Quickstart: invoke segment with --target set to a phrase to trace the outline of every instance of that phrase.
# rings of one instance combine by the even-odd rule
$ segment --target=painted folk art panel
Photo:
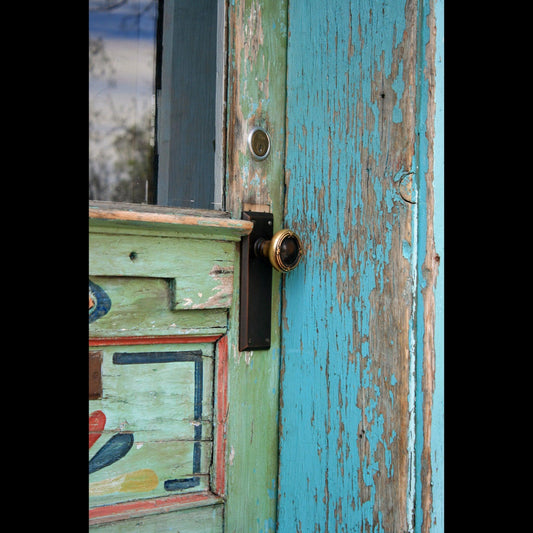
[[[89,276],[89,486],[90,526],[114,531],[128,531],[143,524],[148,528],[179,527],[181,531],[221,531],[225,485],[225,426],[216,422],[226,417],[227,353],[227,314],[233,298],[234,266],[242,227],[228,229],[226,220],[211,222],[208,234],[193,221],[172,214],[170,224],[158,214],[139,214],[149,220],[119,221],[105,219],[106,213],[99,210],[96,222],[91,218]]]
[[[183,332],[183,324],[173,311],[172,284],[164,279],[115,276],[95,277],[89,280],[89,308],[90,344],[92,348],[89,352],[89,493],[91,506],[107,505],[132,499],[151,498],[170,494],[209,490],[209,472],[212,461],[213,439],[213,395],[215,340],[219,336],[185,337],[164,335],[179,323],[179,331]],[[127,332],[130,336],[97,336],[102,333]],[[108,321],[108,328],[98,327],[98,323]]]
[[[101,371],[101,385],[98,397],[95,393],[89,403],[89,493],[91,505],[109,504],[134,498],[153,497],[209,488],[209,471],[212,449],[212,418],[213,344],[189,344],[159,346],[145,345],[101,347],[89,353],[101,356],[101,365],[95,372]]]

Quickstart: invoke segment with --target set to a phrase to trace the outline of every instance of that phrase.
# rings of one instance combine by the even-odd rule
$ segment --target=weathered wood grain
[[[225,334],[227,324],[227,308],[174,311],[173,278],[168,279],[141,277],[126,277],[117,275],[115,276],[91,276],[91,280],[105,288],[112,302],[111,308],[107,314],[89,325],[89,337],[123,337],[132,336]],[[193,295],[195,290],[190,287],[187,294]],[[196,292],[200,292],[198,287]]]
[[[151,237],[138,235],[90,234],[89,244],[94,251],[89,258],[89,275],[115,275],[141,278],[146,277],[172,279],[172,305],[174,309],[199,309],[226,308],[230,307],[233,288],[235,244],[230,242],[189,239],[171,239],[163,237]]]
[[[249,222],[230,218],[228,212],[194,209],[184,209],[158,206],[94,201],[89,203],[89,219],[93,227],[121,229],[128,231],[154,231],[156,235],[171,235],[178,232],[182,235],[189,235],[198,238],[212,239],[215,235],[224,240],[239,241],[242,235],[250,233],[252,226]]]
[[[427,2],[426,8],[427,18],[420,28],[424,47],[421,53],[426,59],[421,74],[420,107],[426,111],[419,122],[420,144],[420,167],[419,196],[426,201],[420,202],[419,217],[420,236],[418,249],[417,326],[417,442],[417,465],[416,500],[421,503],[416,508],[415,522],[422,532],[441,531],[444,525],[444,426],[444,383],[443,379],[444,367],[443,308],[444,300],[442,268],[443,259],[444,219],[444,129],[443,102],[444,98],[443,37],[444,3],[436,0]]]
[[[244,206],[251,210],[273,212],[275,232],[283,227],[285,128],[287,9],[287,0],[236,0],[228,3],[228,76],[227,121],[226,208],[234,218],[240,218]],[[225,532],[267,532],[276,530],[278,433],[278,404],[280,325],[280,297],[281,275],[275,271],[272,276],[272,315],[271,350],[238,352],[238,283],[234,285],[234,295],[228,330],[228,409],[226,454],[227,474],[226,478],[227,498],[225,510]],[[254,161],[247,147],[247,135],[255,125],[268,130],[271,140],[271,154],[263,161]]]
[[[95,530],[110,533],[130,533],[134,531],[179,531],[179,533],[223,533],[223,501],[212,497],[208,501],[208,505],[201,501],[202,505],[196,503],[193,507],[183,508],[178,504],[169,504],[162,498],[156,501],[157,514],[153,515],[153,510],[149,507],[140,511],[135,510],[139,516],[131,518],[133,512],[127,508],[122,515],[117,515],[114,522],[101,521],[101,525],[95,526]]]
[[[433,218],[432,175],[428,172],[427,155],[434,149],[420,140],[423,134],[430,140],[435,132],[425,126],[435,112],[429,106],[435,77],[428,65],[435,62],[433,4],[410,1],[380,2],[329,2],[292,0],[289,4],[289,26],[287,100],[287,225],[299,233],[307,249],[300,267],[285,277],[280,430],[279,529],[283,531],[413,531],[422,528],[421,511],[425,530],[429,530],[433,514],[430,456],[431,399],[434,370],[430,335],[435,319],[431,294],[437,278],[430,244],[423,259],[420,242],[432,242],[430,222]],[[418,336],[422,327],[425,332],[423,344]]]

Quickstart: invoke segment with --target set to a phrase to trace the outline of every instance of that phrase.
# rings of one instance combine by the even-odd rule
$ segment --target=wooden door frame
[[[285,161],[286,52],[288,0],[236,0],[227,4],[228,61],[227,69],[226,209],[233,218],[241,218],[243,210],[272,212],[274,218],[274,232],[282,228],[284,223]],[[229,321],[228,338],[228,414],[226,459],[227,469],[227,504],[225,518],[225,530],[230,532],[251,531],[276,531],[277,514],[279,378],[281,335],[281,299],[282,275],[273,269],[272,277],[271,348],[266,350],[239,352],[238,341],[239,315],[238,294],[235,293]],[[266,129],[271,137],[270,156],[259,162],[252,157],[247,144],[248,133],[256,126]]]

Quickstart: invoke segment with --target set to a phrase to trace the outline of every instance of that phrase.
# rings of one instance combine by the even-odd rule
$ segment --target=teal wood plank
[[[433,289],[438,282],[438,261],[433,260],[433,182],[443,177],[433,157],[434,111],[435,18],[433,2],[331,2],[292,0],[289,4],[289,29],[287,97],[287,225],[299,233],[307,248],[300,267],[285,276],[282,344],[278,526],[279,531],[441,531],[442,488],[433,491],[431,472],[442,468],[442,407],[433,410],[435,387],[434,376],[435,348],[428,336],[435,322]]]
[[[419,197],[426,200],[419,203],[417,286],[416,372],[416,484],[414,493],[415,505],[415,526],[419,531],[444,532],[444,280],[443,276],[444,258],[444,7],[444,1],[423,1],[421,9],[425,16],[419,26],[420,42],[425,47],[420,49],[423,68],[420,73],[419,107],[427,112],[420,114],[418,125],[420,137],[419,162]]]

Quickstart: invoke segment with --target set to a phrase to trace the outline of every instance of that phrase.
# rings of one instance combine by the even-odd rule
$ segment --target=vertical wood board
[[[272,212],[274,216],[274,232],[283,227],[285,132],[287,0],[236,0],[228,3],[228,82],[227,117],[226,208],[234,218],[241,218],[243,209]],[[280,340],[280,302],[281,274],[272,272],[271,349],[239,352],[238,340],[239,316],[239,292],[236,283],[228,328],[228,411],[226,453],[227,475],[227,499],[225,509],[225,532],[276,532],[279,376]],[[263,161],[253,159],[247,145],[248,132],[255,126],[263,127],[269,134],[271,141],[270,155]]]
[[[441,502],[432,500],[430,450],[433,341],[420,333],[422,322],[428,330],[434,323],[431,294],[437,281],[438,264],[427,250],[435,238],[429,230],[433,219],[431,144],[434,133],[434,99],[435,23],[433,2],[329,2],[292,0],[289,4],[286,185],[287,225],[300,234],[306,250],[300,267],[285,277],[281,385],[279,506],[278,517],[280,531],[389,531],[440,530],[432,520]]]

